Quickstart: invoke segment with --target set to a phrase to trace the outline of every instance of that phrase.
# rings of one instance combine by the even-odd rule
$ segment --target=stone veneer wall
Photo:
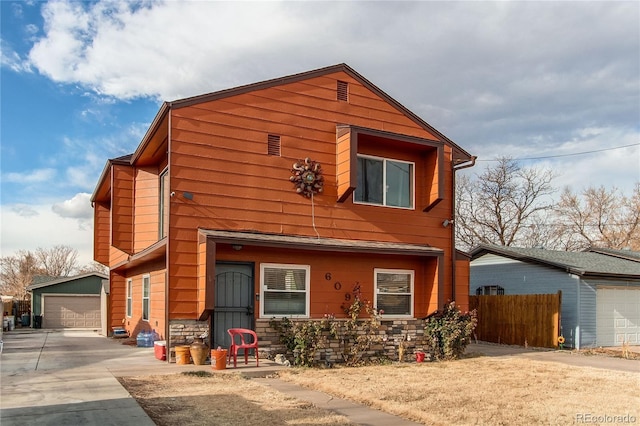
[[[430,353],[424,334],[424,320],[415,319],[383,320],[377,334],[380,338],[380,343],[372,343],[371,350],[367,352],[363,358],[367,358],[372,361],[384,359],[398,361],[398,350],[401,342],[405,348],[403,361],[415,359],[414,354],[419,351]],[[261,356],[273,359],[276,354],[285,354],[291,362],[292,354],[286,354],[286,348],[280,342],[279,332],[270,327],[270,319],[257,319],[256,324],[256,332],[258,336]],[[336,339],[331,338],[327,348],[319,350],[315,360],[336,363],[343,362],[342,353],[345,349],[339,335]],[[338,322],[346,320],[336,320]]]
[[[175,346],[185,345],[189,345],[194,342],[194,338],[199,337],[206,332],[209,332],[209,322],[183,319],[171,320],[169,326],[169,335],[167,345],[167,355],[170,362],[175,362]]]

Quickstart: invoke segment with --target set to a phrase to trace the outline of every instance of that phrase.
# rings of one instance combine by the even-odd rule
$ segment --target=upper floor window
[[[308,317],[309,311],[310,266],[305,265],[266,264],[261,264],[261,290],[262,296],[261,311],[261,316],[297,316]]]
[[[375,298],[374,302],[377,309],[382,311],[381,315],[390,316],[413,316],[413,310],[414,270],[375,269]]]
[[[354,195],[354,202],[361,203],[413,209],[414,201],[414,163],[403,161],[369,156],[359,155],[357,159],[357,185]]]
[[[159,188],[160,188],[159,195],[159,239],[165,238],[168,234],[169,216],[169,205],[170,195],[169,178],[168,169],[160,174],[159,181],[160,179]]]

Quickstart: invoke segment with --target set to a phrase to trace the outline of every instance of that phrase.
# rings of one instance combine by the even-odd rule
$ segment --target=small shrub
[[[279,321],[274,318],[270,321],[270,326],[274,329],[278,331],[281,343],[287,348],[288,353],[293,354],[295,366],[313,366],[318,350],[325,347],[329,337],[336,337],[335,323],[327,317],[320,321],[309,320],[293,322],[286,317]]]
[[[343,359],[347,366],[357,366],[363,363],[363,356],[370,351],[373,344],[381,342],[381,337],[377,334],[381,324],[380,312],[373,308],[369,302],[361,299],[360,295],[356,293],[353,298],[353,302],[345,311],[348,317],[341,332],[344,344]],[[370,318],[361,320],[360,316],[364,311]]]
[[[445,306],[443,310],[435,313],[426,319],[425,324],[425,336],[431,347],[433,357],[437,360],[449,360],[461,358],[467,346],[470,342],[470,338],[477,324],[477,316],[475,310],[462,314],[453,301]]]

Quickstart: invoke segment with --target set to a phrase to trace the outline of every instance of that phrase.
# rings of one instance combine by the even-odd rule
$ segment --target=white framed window
[[[357,186],[354,192],[354,202],[359,203],[411,209],[414,209],[414,190],[415,186],[414,171],[414,163],[398,160],[362,155],[357,156]]]
[[[131,318],[132,314],[132,279],[127,279],[126,286],[126,316]]]
[[[166,169],[159,175],[159,239],[165,238],[168,234],[169,216],[170,190],[168,169]]]
[[[305,317],[309,317],[310,265],[279,264],[260,264],[261,290],[261,300],[260,309],[262,317],[282,317],[286,316]]]
[[[482,286],[477,288],[476,291],[476,295],[504,295],[504,288],[498,285],[485,285],[487,286]]]
[[[376,268],[374,271],[375,288],[374,303],[377,309],[383,311],[382,316],[399,317],[413,317],[414,272],[410,270],[380,269]]]
[[[151,275],[147,274],[142,276],[142,320],[149,321],[150,313],[150,276]]]

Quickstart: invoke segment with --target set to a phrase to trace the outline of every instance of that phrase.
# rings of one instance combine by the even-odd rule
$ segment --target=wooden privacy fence
[[[506,344],[537,347],[557,348],[560,323],[561,301],[561,291],[556,294],[508,295],[482,295],[469,297],[470,310],[477,309],[478,324],[475,333],[477,340]]]

